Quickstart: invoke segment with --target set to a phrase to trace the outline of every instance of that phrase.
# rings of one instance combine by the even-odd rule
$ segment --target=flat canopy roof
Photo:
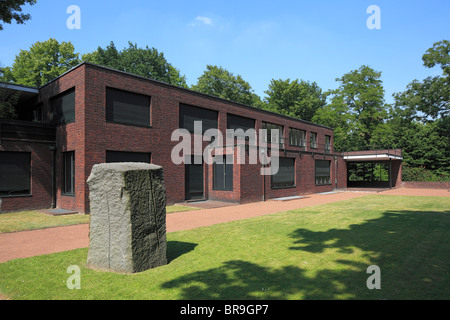
[[[12,93],[19,92],[19,103],[22,102],[26,101],[34,97],[39,94],[39,90],[38,88],[20,85],[10,83],[0,82],[0,90],[2,89],[8,91]]]
[[[344,156],[344,160],[349,161],[377,161],[398,160],[403,160],[403,157],[396,155],[385,153],[384,154],[380,153],[381,154],[372,154],[350,155],[346,155]]]

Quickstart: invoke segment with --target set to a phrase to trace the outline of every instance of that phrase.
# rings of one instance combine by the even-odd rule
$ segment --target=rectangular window
[[[286,188],[295,186],[295,158],[279,158],[279,170],[277,174],[272,175],[271,184],[273,188]]]
[[[331,185],[330,170],[331,161],[323,160],[316,160],[315,165],[315,175],[316,185]]]
[[[233,191],[233,164],[231,158],[227,163],[227,156],[223,155],[214,157],[213,172],[213,190],[220,190]]]
[[[317,133],[313,132],[311,132],[310,143],[311,141],[311,147],[312,149],[316,149],[318,148]]]
[[[268,143],[273,143],[273,144],[277,143],[281,145],[282,146],[284,145],[283,130],[283,126],[265,122],[263,122],[262,125],[262,129],[266,129],[267,130],[267,134],[264,140]],[[278,130],[279,135],[277,137],[274,132],[272,134],[272,130]]]
[[[227,129],[232,129],[234,130],[241,129],[245,132],[249,129],[255,129],[255,121],[256,120],[248,118],[229,114],[227,116]]]
[[[63,156],[63,167],[62,188],[62,194],[67,195],[74,195],[75,193],[75,152],[71,151],[73,152],[66,152],[62,154]]]
[[[51,99],[51,105],[53,116],[53,120],[54,124],[66,124],[70,123],[75,122],[75,89],[71,89]]]
[[[4,196],[31,195],[31,153],[7,152],[0,152],[0,197]]]
[[[147,163],[151,163],[151,154],[149,153],[124,152],[112,151],[106,151],[106,163],[113,163],[128,162]]]
[[[213,110],[206,109],[182,104],[180,104],[180,115],[179,122],[180,128],[186,129],[190,132],[194,133],[194,128],[195,122],[199,121],[202,122],[202,133],[209,129],[218,129],[218,112]]]
[[[123,124],[138,126],[149,127],[151,123],[150,120],[150,110],[151,98],[148,96],[131,92],[110,88],[106,88],[106,121]]]
[[[306,131],[292,128],[290,128],[290,145],[293,146],[302,147],[302,148],[306,147]]]
[[[33,122],[44,122],[44,118],[43,103],[41,103],[39,104],[34,106],[33,109]]]
[[[325,138],[325,153],[331,153],[331,136],[326,135]]]

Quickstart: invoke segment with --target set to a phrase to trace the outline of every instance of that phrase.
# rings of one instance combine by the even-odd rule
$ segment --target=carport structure
[[[401,182],[402,152],[400,149],[385,149],[383,150],[370,150],[345,152],[343,156],[347,166],[347,188],[393,188],[400,187]]]

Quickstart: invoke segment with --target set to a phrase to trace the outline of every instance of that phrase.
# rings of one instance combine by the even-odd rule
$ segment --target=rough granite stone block
[[[89,267],[116,272],[127,273],[136,273],[167,264],[166,221],[166,192],[162,167],[150,164],[140,163],[113,163],[95,165],[87,182],[89,187],[90,195],[90,220],[89,249],[87,263]]]

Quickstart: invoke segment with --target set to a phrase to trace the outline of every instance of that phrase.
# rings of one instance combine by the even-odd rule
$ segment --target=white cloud
[[[189,24],[189,26],[194,27],[202,25],[213,26],[214,26],[213,20],[211,18],[202,16],[197,16],[194,20],[194,21]]]

